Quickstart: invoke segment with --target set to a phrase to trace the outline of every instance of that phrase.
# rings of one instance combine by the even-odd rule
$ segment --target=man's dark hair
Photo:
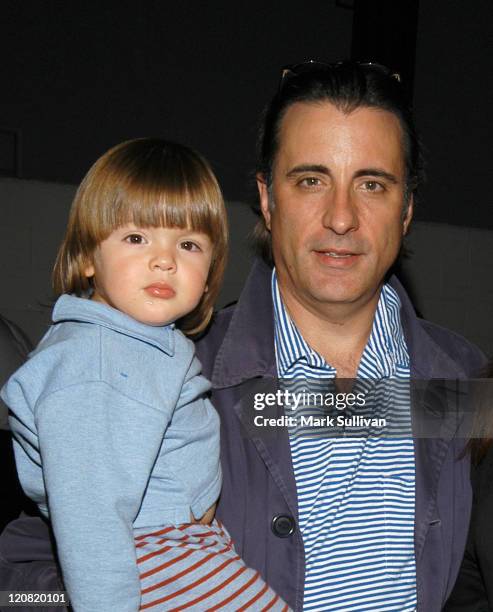
[[[403,148],[406,172],[406,203],[412,194],[417,201],[417,192],[422,176],[422,159],[421,148],[408,99],[408,93],[401,83],[398,75],[377,64],[365,64],[352,61],[343,61],[333,64],[322,65],[317,63],[301,65],[301,68],[308,67],[308,71],[287,70],[278,91],[264,110],[258,136],[256,173],[262,176],[269,188],[272,183],[272,169],[279,145],[279,133],[282,120],[288,108],[298,102],[315,104],[328,102],[344,113],[349,113],[360,107],[381,109],[392,113],[398,118],[403,134]],[[254,232],[254,244],[256,251],[268,261],[271,260],[270,236],[261,218]]]

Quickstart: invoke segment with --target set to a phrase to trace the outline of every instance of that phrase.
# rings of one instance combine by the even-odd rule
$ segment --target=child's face
[[[94,278],[94,300],[107,304],[146,324],[157,326],[170,323],[189,313],[196,307],[207,288],[206,284],[212,257],[212,244],[207,235],[187,229],[155,227],[139,228],[131,223],[115,230],[96,248],[92,264],[85,269],[85,276]]]

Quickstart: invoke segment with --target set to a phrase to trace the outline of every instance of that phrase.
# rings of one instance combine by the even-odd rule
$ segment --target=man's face
[[[259,179],[261,206],[267,226],[271,231],[273,254],[282,295],[289,306],[294,301],[313,312],[322,312],[327,305],[363,305],[376,298],[386,273],[395,260],[412,215],[412,202],[404,218],[405,167],[402,142],[402,132],[398,119],[390,112],[364,107],[345,114],[329,103],[297,103],[288,108],[280,127],[279,146],[273,169],[272,200],[271,205],[266,184]]]

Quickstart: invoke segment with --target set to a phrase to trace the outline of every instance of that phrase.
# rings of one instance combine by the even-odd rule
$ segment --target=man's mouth
[[[344,269],[352,266],[358,259],[361,253],[351,251],[343,249],[315,249],[314,252],[321,262],[331,267]]]
[[[347,258],[359,255],[359,253],[353,252],[346,249],[314,249],[319,254],[335,258]]]
[[[337,258],[348,258],[352,256],[354,254],[352,253],[338,253],[333,251],[329,251],[327,252],[323,252],[325,255],[330,257]]]

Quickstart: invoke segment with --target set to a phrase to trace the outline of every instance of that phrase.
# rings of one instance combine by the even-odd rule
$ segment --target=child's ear
[[[93,264],[92,263],[87,265],[83,267],[83,273],[86,278],[90,278],[94,276],[95,272],[95,269]]]

